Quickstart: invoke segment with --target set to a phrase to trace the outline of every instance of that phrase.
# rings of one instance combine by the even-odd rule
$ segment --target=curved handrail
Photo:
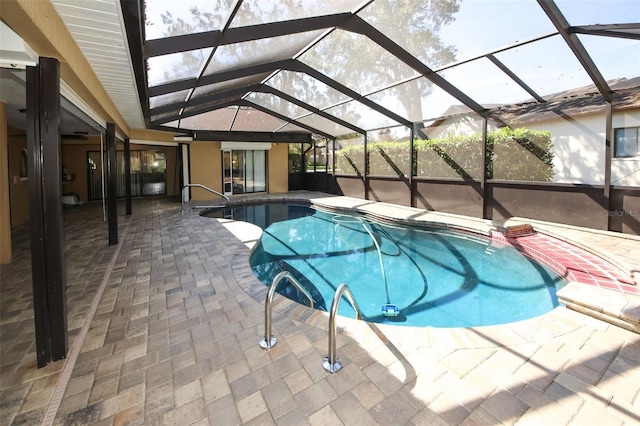
[[[277,285],[282,281],[286,279],[297,289],[306,296],[309,301],[309,307],[313,307],[313,299],[309,292],[296,280],[290,272],[286,271],[281,271],[274,279],[270,287],[269,288],[265,302],[265,336],[260,340],[259,344],[261,348],[267,350],[275,346],[277,342],[277,338],[271,334],[272,314],[271,306]]]
[[[204,185],[200,184],[186,184],[182,187],[181,194],[181,212],[184,212],[184,190],[189,187],[198,187],[206,190],[221,197],[225,198],[228,204],[230,200],[229,197]]]
[[[337,373],[342,367],[342,363],[336,356],[336,317],[340,300],[344,292],[355,311],[357,319],[362,319],[362,315],[353,295],[346,283],[342,283],[338,287],[334,295],[331,307],[329,321],[328,355],[324,357],[322,365],[325,370],[330,373]]]
[[[363,227],[372,240],[373,243],[376,248],[380,267],[386,294],[386,303],[390,305],[390,298],[389,291],[385,269],[380,246],[375,237],[371,231],[366,225],[366,221],[362,218],[343,215],[336,215],[331,219],[335,222],[340,223],[355,223],[353,220],[360,223]],[[347,217],[347,220],[337,220],[338,217]]]

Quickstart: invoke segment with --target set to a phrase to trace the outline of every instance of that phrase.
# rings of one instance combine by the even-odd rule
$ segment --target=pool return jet
[[[386,298],[386,302],[382,307],[382,314],[387,317],[395,317],[399,315],[400,311],[397,305],[391,303],[389,293],[388,285],[385,271],[383,261],[381,249],[375,237],[367,225],[367,223],[364,219],[357,217],[342,215],[336,215],[331,219],[335,222],[340,224],[345,223],[360,223],[371,238],[376,248],[377,252],[382,276],[385,288]]]

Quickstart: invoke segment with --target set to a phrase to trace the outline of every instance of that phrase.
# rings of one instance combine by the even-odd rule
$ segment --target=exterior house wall
[[[201,184],[222,193],[222,167],[221,146],[220,142],[190,142],[189,147],[190,183],[195,184]],[[192,200],[209,200],[218,197],[200,188],[191,188]]]
[[[611,180],[613,185],[619,186],[640,187],[640,155],[632,158],[612,158]],[[624,112],[614,113],[612,119],[612,128],[635,127],[640,127],[640,111],[626,111]]]
[[[195,184],[201,184],[219,192],[223,192],[222,183],[222,146],[220,142],[191,142],[189,151],[190,175],[190,183]],[[288,192],[288,143],[273,143],[268,153],[268,160],[267,191],[271,193]],[[192,199],[197,201],[210,200],[217,197],[202,188],[192,188]]]
[[[550,131],[554,156],[554,183],[568,183],[594,185],[604,185],[604,179],[606,152],[605,141],[605,113],[578,116],[564,116],[558,115],[558,119],[514,124],[513,128],[522,127],[534,130]],[[632,158],[612,158],[612,184],[617,186],[640,187],[640,157]],[[436,127],[425,129],[425,133],[431,138],[446,137],[450,135],[461,135],[481,132],[481,120],[459,119],[445,120]],[[640,111],[623,111],[612,113],[612,128],[631,127],[640,127]],[[488,131],[497,130],[490,123]]]
[[[605,116],[601,114],[587,116],[571,117],[550,121],[526,123],[518,126],[530,129],[551,132],[552,149],[554,154],[553,167],[554,175],[552,183],[573,183],[595,185],[604,185],[605,159]]]
[[[268,192],[274,193],[279,192],[288,192],[288,143],[277,143],[273,144],[268,154]]]

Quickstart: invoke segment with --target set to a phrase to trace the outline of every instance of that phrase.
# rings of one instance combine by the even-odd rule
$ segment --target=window
[[[639,144],[639,138],[640,128],[621,128],[615,129],[614,136],[614,156],[617,158],[626,158],[639,156],[640,147]]]

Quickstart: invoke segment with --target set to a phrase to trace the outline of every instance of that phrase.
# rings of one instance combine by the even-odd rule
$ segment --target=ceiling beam
[[[199,79],[195,78],[185,79],[150,87],[148,91],[149,96],[156,96],[193,88],[198,86],[202,86],[254,75],[268,73],[272,72],[276,70],[285,68],[295,61],[292,59],[285,59],[241,68],[234,70],[215,73],[204,75]]]
[[[188,102],[185,101],[159,106],[150,110],[150,115],[155,115],[162,114],[173,111],[179,111],[183,108],[196,107],[196,106],[232,97],[237,97],[238,100],[247,93],[258,90],[263,86],[261,83],[257,83],[220,92],[211,93],[203,96],[192,97]]]
[[[349,13],[336,14],[312,17],[240,27],[228,28],[223,32],[218,30],[181,35],[146,41],[144,48],[144,59],[152,57],[199,49],[208,48],[263,39],[312,31],[336,27],[353,15]]]
[[[312,143],[312,135],[308,133],[294,132],[257,132],[235,131],[192,131],[193,141],[228,141],[251,142],[293,143]]]
[[[578,26],[572,26],[567,28],[567,32],[571,34],[580,34],[602,36],[619,38],[636,40],[640,40],[640,32],[631,32],[640,30],[640,23],[631,23],[627,24],[596,25]]]

